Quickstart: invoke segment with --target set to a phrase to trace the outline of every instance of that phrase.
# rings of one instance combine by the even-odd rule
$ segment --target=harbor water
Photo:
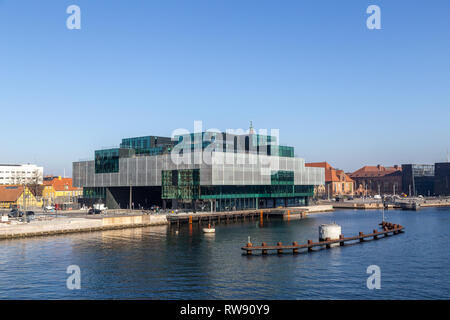
[[[341,210],[330,213],[313,214],[304,219],[291,221],[265,220],[261,226],[259,219],[217,224],[215,234],[204,234],[200,225],[163,226],[0,241],[0,299],[7,299],[450,299],[450,208],[427,208],[419,211],[390,210],[385,212],[385,220],[403,225],[406,233],[373,241],[309,253],[258,256],[245,256],[240,248],[246,244],[249,236],[256,246],[263,242],[272,245],[280,241],[287,245],[293,242],[304,243],[309,239],[318,241],[318,228],[321,224],[336,223],[341,226],[344,236],[357,235],[360,231],[368,233],[379,226],[382,215],[380,210]],[[66,285],[67,268],[72,265],[79,266],[81,273],[81,290],[69,290]],[[372,265],[380,266],[381,273],[381,289],[368,290],[366,283],[368,277],[367,268]]]

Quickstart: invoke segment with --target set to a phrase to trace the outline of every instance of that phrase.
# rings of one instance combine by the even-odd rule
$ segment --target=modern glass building
[[[250,133],[237,135],[237,134],[202,132],[193,134],[178,135],[172,138],[152,136],[124,139],[117,149],[95,150],[95,161],[73,162],[73,185],[79,187],[83,187],[85,203],[102,201],[109,208],[138,208],[147,208],[154,205],[170,208],[189,208],[195,211],[199,209],[219,211],[308,205],[310,199],[313,195],[314,185],[324,184],[324,168],[307,168],[303,159],[294,157],[294,148],[279,145],[274,136]]]

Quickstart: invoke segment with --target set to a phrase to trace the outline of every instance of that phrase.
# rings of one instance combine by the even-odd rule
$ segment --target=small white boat
[[[206,233],[215,233],[215,228],[212,228],[210,224],[209,223],[208,228],[203,228],[203,232]]]

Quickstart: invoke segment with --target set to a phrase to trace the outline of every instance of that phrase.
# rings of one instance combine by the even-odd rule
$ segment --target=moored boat
[[[203,228],[203,232],[206,233],[215,233],[215,228],[211,227],[211,226],[209,223],[207,228]]]

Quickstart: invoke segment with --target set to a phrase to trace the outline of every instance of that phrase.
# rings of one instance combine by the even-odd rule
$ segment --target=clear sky
[[[309,161],[327,161],[336,167],[351,171],[364,165],[414,163],[432,163],[445,160],[450,143],[450,0],[416,1],[346,0],[341,1],[261,0],[151,0],[139,1],[63,0],[47,1],[0,0],[0,163],[35,163],[45,166],[45,174],[71,174],[72,162],[92,157],[95,149],[118,145],[123,137],[147,135],[170,135],[175,128],[193,129],[193,120],[202,120],[205,129],[247,128],[251,119],[255,128],[280,129],[281,143],[295,146],[297,155]],[[67,7],[73,3],[81,8],[81,30],[70,30],[66,28]],[[381,30],[370,30],[366,27],[367,7],[373,3],[381,8]]]

